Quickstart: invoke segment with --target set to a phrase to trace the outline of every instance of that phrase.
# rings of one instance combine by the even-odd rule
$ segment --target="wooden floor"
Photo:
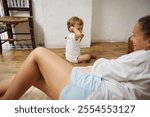
[[[18,70],[20,66],[32,50],[30,49],[23,49],[17,50],[19,49],[14,49],[10,50],[7,49],[3,50],[3,55],[0,55],[0,80],[4,79],[9,78],[15,75],[15,74]],[[93,43],[91,47],[92,48],[82,48],[81,51],[82,54],[86,53],[90,53],[96,55],[98,59],[99,58],[102,58],[100,57],[112,59],[113,58],[118,57],[122,55],[127,53],[127,43],[122,43],[118,42],[120,43]],[[63,49],[51,49],[51,50],[64,59],[65,59],[64,55],[65,51],[64,47]],[[75,65],[73,66],[88,66],[93,64],[95,60],[95,58],[88,63],[73,64]]]

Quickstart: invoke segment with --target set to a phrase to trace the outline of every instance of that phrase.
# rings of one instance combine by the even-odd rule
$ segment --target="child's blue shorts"
[[[71,81],[68,85],[64,87],[60,94],[60,95],[59,99],[64,100],[83,100],[88,99],[88,98],[93,91],[98,87],[99,84],[100,86],[101,81],[101,77],[97,76],[93,74],[90,74],[84,73],[80,70],[78,68],[74,67],[72,70],[71,77]]]

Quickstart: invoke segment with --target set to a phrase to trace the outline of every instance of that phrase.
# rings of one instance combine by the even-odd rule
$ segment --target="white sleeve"
[[[74,40],[75,40],[75,34],[74,33],[70,33],[67,35],[67,39]]]
[[[126,55],[123,56],[118,58],[119,59],[112,60],[104,59],[104,58],[97,60],[93,67],[92,72],[97,75],[101,76],[105,79],[109,78],[114,79],[118,81],[122,81],[137,80],[150,78],[150,52],[143,51],[139,51],[137,52],[136,52]]]

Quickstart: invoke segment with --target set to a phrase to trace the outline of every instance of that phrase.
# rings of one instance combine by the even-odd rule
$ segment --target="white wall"
[[[117,42],[123,42],[127,41],[128,37],[132,34],[132,30],[133,26],[137,20],[141,17],[149,14],[150,16],[150,0],[33,0],[34,13],[35,17],[35,35],[37,44],[44,44],[45,42],[46,47],[50,48],[57,47],[65,47],[65,42],[67,41],[63,38],[65,37],[67,32],[66,23],[67,19],[72,16],[76,15],[82,18],[83,19],[85,24],[84,28],[84,32],[85,36],[82,43],[81,43],[83,47],[89,47],[92,39],[92,42],[108,42],[112,41]]]
[[[118,42],[122,42],[127,41],[127,38],[132,34],[132,30],[133,26],[137,20],[141,17],[146,15],[150,15],[150,0],[93,0],[93,4],[92,19],[92,42],[112,41]]]
[[[43,11],[42,0],[33,0],[33,8],[34,22],[34,28],[35,36],[36,44],[39,45],[44,45],[44,30],[43,32],[44,28],[43,30],[44,22],[44,16]]]
[[[91,28],[92,10],[92,0],[34,0],[34,5],[35,23],[35,33],[37,41],[37,43],[42,43],[43,38],[44,40],[45,45],[47,48],[51,48],[58,47],[58,48],[65,47],[66,43],[66,41],[64,38],[68,32],[67,30],[66,23],[68,19],[72,16],[77,16],[83,19],[85,25],[84,26],[84,33],[85,35],[83,40],[81,44],[81,46],[86,47],[90,47],[91,41]]]

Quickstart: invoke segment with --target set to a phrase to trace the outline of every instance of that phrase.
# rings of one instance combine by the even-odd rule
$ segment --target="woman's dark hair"
[[[146,37],[150,37],[150,15],[143,17],[138,20],[138,24],[139,23],[141,27],[141,31],[143,32],[145,37],[148,38]]]

